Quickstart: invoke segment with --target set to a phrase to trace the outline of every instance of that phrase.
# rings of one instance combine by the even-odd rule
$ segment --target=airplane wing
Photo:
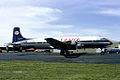
[[[45,40],[52,46],[57,49],[62,49],[67,50],[70,49],[68,50],[72,49],[75,49],[77,47],[74,45],[68,44],[64,42],[59,41],[53,38],[46,38]]]

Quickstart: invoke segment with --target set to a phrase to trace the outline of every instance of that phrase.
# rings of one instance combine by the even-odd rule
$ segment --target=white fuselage
[[[66,37],[56,38],[54,39],[58,40],[62,42],[65,42],[70,41],[79,42],[83,44],[99,44],[104,43],[109,44],[109,42],[102,42],[104,41],[101,42],[99,41],[105,39],[106,41],[106,39],[102,37],[97,37],[99,36],[95,37],[97,36],[89,36],[87,37]],[[39,48],[37,49],[42,48],[54,48],[48,43],[47,42],[44,38],[39,38],[37,39],[24,40],[22,41],[14,42],[14,44],[20,44],[20,46],[25,47],[30,47]]]
[[[91,36],[87,36],[89,37],[67,37],[55,38],[53,38],[62,42],[71,41],[86,41],[99,40],[103,39],[103,37]],[[18,44],[22,43],[26,43],[27,41],[27,43],[38,42],[48,42],[44,39],[46,38],[39,38],[35,39],[26,40],[15,42],[14,43]]]

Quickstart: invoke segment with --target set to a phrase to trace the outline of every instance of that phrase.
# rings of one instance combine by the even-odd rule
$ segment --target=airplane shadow
[[[73,53],[75,54],[70,54],[68,55],[64,54],[63,56],[67,58],[77,58],[82,55],[86,55],[88,53]]]

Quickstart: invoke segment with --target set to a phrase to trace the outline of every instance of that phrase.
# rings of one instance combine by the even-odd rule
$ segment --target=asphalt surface
[[[99,55],[101,54],[95,53],[91,53],[87,54],[89,53],[77,55],[67,56],[63,56],[57,53],[40,53],[28,52],[26,53],[0,53],[0,61],[12,61],[16,60],[31,61],[36,61],[51,62],[58,62],[62,63],[60,62],[71,63],[90,63],[105,64],[120,64],[120,54],[115,53],[111,54]]]

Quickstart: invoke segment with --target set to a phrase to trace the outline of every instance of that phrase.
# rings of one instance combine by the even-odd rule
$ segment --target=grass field
[[[120,64],[89,64],[73,63],[51,63],[36,61],[1,61],[0,64],[0,80],[120,80]],[[80,52],[87,52],[89,53],[97,51],[94,49],[85,49],[87,50],[81,49]],[[107,48],[110,49],[118,46],[118,43],[114,43],[111,47]]]
[[[8,61],[4,62],[0,62],[0,80],[120,80],[120,65],[118,64],[88,64],[72,63],[51,63],[36,61]]]

